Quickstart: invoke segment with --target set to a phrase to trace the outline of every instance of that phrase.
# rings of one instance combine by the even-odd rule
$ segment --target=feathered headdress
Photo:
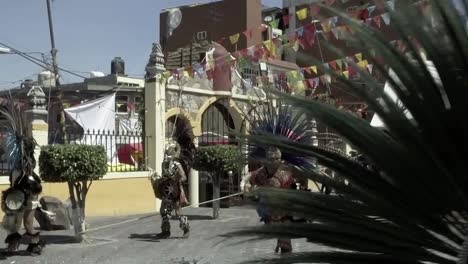
[[[179,158],[186,174],[188,175],[193,164],[194,154],[195,150],[194,135],[189,121],[176,117],[174,124],[174,128],[173,133],[170,139],[175,142],[179,146],[177,146],[179,154]]]
[[[5,145],[7,162],[11,170],[30,170],[30,174],[35,166],[34,151],[37,144],[33,138],[27,135],[27,131],[22,118],[20,110],[15,107],[13,100],[9,97],[6,104],[0,107],[0,115],[2,119],[6,121],[1,123],[0,125],[2,132],[6,134],[6,138]]]
[[[293,111],[291,106],[279,104],[275,107],[272,101],[268,101],[266,104],[254,107],[254,113],[247,116],[250,127],[249,132],[250,136],[274,136],[278,138],[289,140],[300,143],[313,145],[313,133],[310,124],[302,113]],[[283,148],[277,147],[281,152],[281,159],[291,165],[301,168],[310,168],[314,167],[314,162],[312,158],[289,151]],[[257,159],[264,159],[268,146],[261,144],[249,143],[250,157]]]

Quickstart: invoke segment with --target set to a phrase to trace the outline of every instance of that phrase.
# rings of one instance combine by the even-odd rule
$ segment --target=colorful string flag
[[[343,74],[346,79],[349,79],[349,71],[343,71]]]
[[[368,65],[368,61],[367,60],[363,60],[357,63],[357,64],[360,68],[365,69],[366,69],[367,65]]]
[[[271,27],[277,29],[279,25],[280,20],[278,19],[274,19],[276,20],[273,20],[269,23]]]
[[[237,34],[235,34],[229,37],[231,44],[236,44],[238,42],[240,35],[238,32]]]
[[[389,25],[390,23],[390,14],[388,13],[384,13],[380,15],[382,16],[381,17],[385,24],[385,25]]]
[[[310,68],[316,75],[318,73],[317,66],[311,66]]]
[[[307,18],[307,8],[304,8],[296,12],[297,16],[299,20],[303,20]]]
[[[312,5],[311,4],[310,9],[311,16],[315,16],[319,14],[320,12],[320,6],[316,5]]]
[[[373,70],[373,64],[369,64],[368,63],[367,68],[370,74],[372,74]]]
[[[372,14],[375,10],[376,6],[374,5],[375,6],[371,6],[367,7],[368,12],[369,16],[369,17],[373,15]]]
[[[373,19],[376,24],[378,28],[381,28],[381,18],[380,16],[377,16],[373,17]]]
[[[201,64],[199,63],[194,63],[192,67],[194,71],[197,75],[199,78],[203,78],[205,74],[205,70]]]
[[[390,9],[390,10],[394,10],[395,8],[395,0],[391,0],[387,1],[387,4]]]
[[[343,69],[343,63],[342,59],[338,59],[337,61],[336,59],[336,62],[339,68],[342,69]]]
[[[273,40],[266,40],[268,41],[264,41],[264,45],[266,49],[271,57],[276,58],[277,56],[277,47]]]
[[[359,62],[362,61],[362,53],[358,53],[356,54],[355,55],[356,58]]]
[[[329,65],[335,70],[337,70],[337,61],[333,61],[329,62]]]
[[[248,39],[252,38],[252,35],[253,33],[252,29],[249,29],[243,32],[243,33],[246,37]]]

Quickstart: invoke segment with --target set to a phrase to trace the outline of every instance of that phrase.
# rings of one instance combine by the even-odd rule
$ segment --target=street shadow
[[[41,235],[41,239],[42,239],[45,241],[46,245],[49,244],[77,244],[81,243],[77,241],[74,236],[66,235]]]
[[[132,239],[140,241],[151,242],[161,242],[161,240],[172,240],[185,239],[182,237],[174,237],[164,238],[159,235],[161,234],[153,234],[149,233],[151,234],[130,234],[129,239]]]
[[[189,221],[192,220],[213,220],[213,217],[212,216],[204,215],[185,215],[183,216],[187,216]],[[174,215],[174,216],[171,217],[171,220],[178,220],[178,217]]]
[[[213,220],[213,217],[212,216],[204,215],[185,215],[187,216],[189,220]]]

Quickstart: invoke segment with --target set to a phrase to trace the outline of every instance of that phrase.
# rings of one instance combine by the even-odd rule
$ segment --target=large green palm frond
[[[339,133],[356,149],[367,157],[373,165],[371,169],[350,158],[316,147],[265,136],[258,136],[250,139],[259,144],[269,144],[288,148],[300,154],[314,157],[322,165],[330,168],[346,178],[349,184],[330,178],[316,171],[304,172],[306,177],[333,187],[341,196],[329,196],[315,193],[270,189],[260,189],[256,194],[264,197],[269,205],[289,211],[291,214],[313,219],[313,223],[265,226],[234,233],[234,235],[259,235],[263,238],[284,236],[298,238],[306,237],[311,242],[327,245],[340,250],[328,252],[306,252],[276,259],[263,260],[273,263],[468,263],[461,259],[463,246],[468,234],[465,217],[468,208],[468,164],[465,157],[468,146],[468,67],[468,38],[464,22],[449,1],[428,0],[433,10],[431,18],[424,17],[412,6],[401,6],[395,12],[389,9],[394,29],[408,48],[406,54],[397,50],[382,33],[365,26],[332,8],[327,8],[348,22],[354,31],[351,42],[364,48],[364,52],[392,87],[405,109],[384,92],[378,101],[369,92],[380,85],[369,73],[360,70],[361,80],[366,83],[366,88],[341,76],[335,76],[370,106],[381,118],[386,126],[386,131],[372,127],[363,119],[321,103],[293,96],[281,94],[282,98]],[[465,11],[468,3],[463,0]],[[425,56],[420,55],[422,46]]]

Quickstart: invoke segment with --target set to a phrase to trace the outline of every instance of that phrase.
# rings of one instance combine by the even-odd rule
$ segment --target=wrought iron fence
[[[146,161],[143,138],[141,134],[136,132],[125,132],[106,130],[108,131],[98,130],[90,130],[79,133],[67,133],[65,143],[70,144],[102,145],[106,150],[108,162],[108,172],[120,172],[143,171],[147,170],[146,165]]]

